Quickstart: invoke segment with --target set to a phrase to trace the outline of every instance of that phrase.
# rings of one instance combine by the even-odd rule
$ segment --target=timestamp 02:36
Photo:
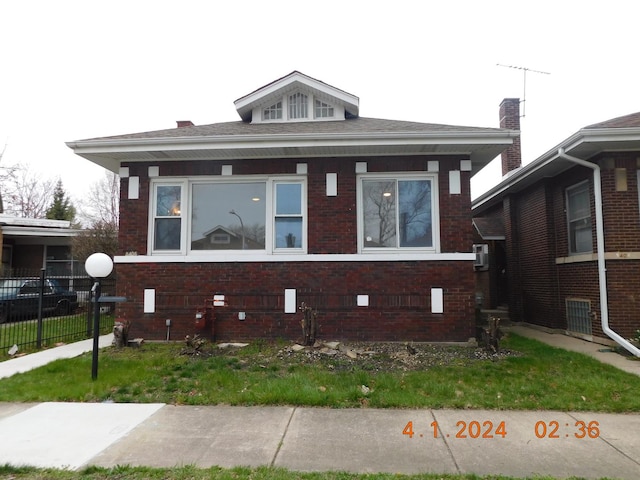
[[[556,420],[546,421],[541,420],[536,422],[532,429],[536,439],[555,439],[573,437],[579,439],[589,438],[594,439],[599,438],[600,434],[599,422],[595,421],[576,421],[572,426],[568,423],[562,424]],[[495,423],[490,420],[479,421],[475,420],[469,421],[459,420],[456,424],[457,431],[453,437],[459,439],[473,438],[478,439],[506,438],[508,433],[506,422],[502,421]],[[422,438],[425,434],[414,430],[414,421],[408,421],[401,433],[411,438],[415,436]],[[441,431],[437,421],[433,421],[429,425],[430,429],[426,435],[436,439],[443,436]],[[444,437],[450,438],[451,434],[445,434]]]

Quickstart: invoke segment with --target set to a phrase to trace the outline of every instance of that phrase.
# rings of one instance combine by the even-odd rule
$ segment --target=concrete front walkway
[[[53,348],[47,349],[34,353],[14,358],[0,363],[0,379],[8,377],[18,373],[22,373],[47,364],[58,359],[63,359],[72,358],[93,350],[93,339],[89,339]],[[111,345],[113,341],[113,334],[108,334],[99,337],[99,348],[103,348]]]
[[[505,328],[506,331],[510,331],[518,335],[534,339],[554,347],[577,352],[590,356],[603,363],[608,364],[625,371],[640,376],[640,360],[636,357],[622,355],[612,350],[612,348],[604,345],[561,334],[552,334],[539,329],[532,328],[524,325],[513,325]]]

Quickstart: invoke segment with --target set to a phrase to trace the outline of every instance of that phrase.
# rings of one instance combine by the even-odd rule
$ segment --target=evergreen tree
[[[46,218],[56,220],[66,220],[72,222],[74,222],[76,215],[76,210],[67,196],[64,190],[61,179],[59,179],[54,190],[53,200],[46,212]]]

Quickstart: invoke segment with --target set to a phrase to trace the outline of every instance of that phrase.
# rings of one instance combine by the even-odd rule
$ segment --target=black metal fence
[[[18,352],[30,351],[54,346],[58,343],[67,343],[93,337],[94,308],[92,288],[95,283],[89,276],[47,276],[44,270],[35,271],[13,272],[10,277],[0,276],[0,360],[6,359],[9,351]],[[100,303],[100,334],[112,332],[114,323],[114,304]],[[115,282],[112,278],[102,279],[102,295],[115,295]]]

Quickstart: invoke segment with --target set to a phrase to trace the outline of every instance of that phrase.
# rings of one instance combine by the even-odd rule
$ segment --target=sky
[[[325,0],[321,2],[273,0],[269,1],[61,0],[0,1],[0,150],[6,145],[0,168],[23,162],[46,178],[60,178],[69,196],[78,205],[93,183],[101,179],[105,170],[75,155],[64,143],[69,141],[176,127],[177,120],[191,120],[197,125],[239,120],[233,101],[274,80],[296,70],[360,97],[360,116],[477,127],[498,127],[498,107],[503,98],[527,99],[521,106],[522,155],[525,165],[585,126],[640,110],[640,63],[638,57],[637,2],[614,0],[431,1]],[[479,195],[500,181],[499,159],[472,179],[472,198]]]

